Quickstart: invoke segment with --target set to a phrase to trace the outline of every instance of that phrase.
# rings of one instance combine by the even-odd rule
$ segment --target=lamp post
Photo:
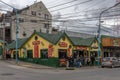
[[[16,65],[18,62],[18,16],[17,11],[18,13],[17,9],[10,5],[1,0],[0,1],[0,2],[12,8],[13,8],[14,12],[15,10],[16,18]]]
[[[100,48],[101,38],[100,33],[101,27],[100,29],[101,25],[101,18],[103,13],[116,6],[120,4],[120,2],[119,2],[114,5],[102,11],[99,16],[99,20],[98,33],[98,65],[100,65]]]

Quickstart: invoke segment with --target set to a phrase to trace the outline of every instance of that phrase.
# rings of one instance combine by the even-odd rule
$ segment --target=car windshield
[[[103,61],[109,61],[111,59],[108,57],[104,58],[103,57]]]

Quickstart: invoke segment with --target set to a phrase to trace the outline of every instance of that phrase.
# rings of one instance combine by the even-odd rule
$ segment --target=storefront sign
[[[77,46],[76,49],[79,50],[87,50],[87,47],[85,47]]]
[[[105,46],[120,46],[119,42],[120,40],[119,38],[103,38],[102,41],[102,45]]]
[[[118,39],[114,39],[113,42],[113,46],[119,46],[119,40]]]
[[[49,45],[48,50],[48,57],[52,57],[53,47],[53,45]]]
[[[67,47],[68,45],[68,44],[64,42],[60,42],[59,45],[61,47]]]
[[[71,57],[71,51],[69,47],[67,51],[68,55],[67,53],[68,57]]]
[[[40,41],[33,41],[32,43],[34,46],[34,58],[38,58],[39,56],[39,47]]]

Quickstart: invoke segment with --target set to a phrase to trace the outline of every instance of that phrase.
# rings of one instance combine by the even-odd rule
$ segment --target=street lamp
[[[18,16],[17,11],[18,13],[17,9],[10,5],[1,0],[0,1],[0,2],[14,9],[12,10],[15,11],[16,17],[16,65],[18,62]]]
[[[101,25],[101,18],[103,13],[112,8],[120,4],[120,2],[119,2],[114,5],[102,11],[99,16],[99,20],[98,33],[98,65],[100,65],[100,46],[101,40],[100,33],[101,27],[100,29]]]

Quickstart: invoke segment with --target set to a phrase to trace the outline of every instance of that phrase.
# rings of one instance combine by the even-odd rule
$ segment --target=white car
[[[105,67],[109,67],[113,68],[116,67],[120,67],[120,58],[112,57],[106,57],[102,59],[101,67],[104,68]]]

